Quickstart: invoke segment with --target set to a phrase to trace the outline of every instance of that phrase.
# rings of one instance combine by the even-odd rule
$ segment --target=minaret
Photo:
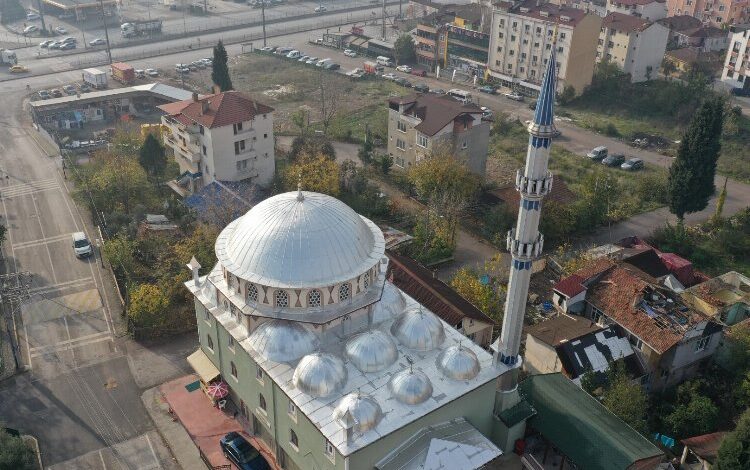
[[[533,260],[541,255],[543,246],[543,236],[539,231],[541,200],[551,189],[553,179],[548,167],[551,139],[555,132],[553,118],[556,83],[556,30],[551,52],[537,103],[533,121],[528,125],[529,139],[525,168],[517,171],[515,187],[520,194],[520,205],[516,226],[507,234],[507,247],[512,256],[512,261],[506,299],[504,316],[500,338],[493,346],[497,361],[514,368],[520,367],[519,351]],[[517,370],[502,376],[500,389],[509,390],[516,387]]]

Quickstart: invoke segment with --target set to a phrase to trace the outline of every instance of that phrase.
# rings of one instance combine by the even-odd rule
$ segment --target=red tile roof
[[[163,111],[184,124],[200,124],[207,128],[215,128],[252,120],[257,115],[272,113],[274,109],[264,104],[259,103],[247,96],[237,91],[229,91],[216,94],[209,95],[195,99],[166,104],[158,107]]]
[[[409,258],[388,250],[386,253],[390,260],[387,277],[399,288],[451,325],[455,326],[466,317],[492,325],[496,324],[493,320],[450,287],[435,277],[432,272],[415,261]]]
[[[719,447],[724,437],[727,433],[725,432],[717,432],[684,439],[680,441],[682,444],[690,448],[690,450],[698,456],[714,464],[715,459],[717,456]]]
[[[407,105],[404,114],[411,115],[419,118],[422,122],[415,126],[415,129],[428,136],[433,136],[447,125],[463,115],[470,114],[482,114],[481,108],[473,103],[463,104],[449,96],[426,94],[419,95],[389,99],[389,103],[393,105]]]
[[[612,29],[623,32],[639,32],[643,31],[652,25],[652,23],[648,21],[638,17],[617,12],[610,12],[603,20],[602,27]]]
[[[599,258],[589,263],[585,266],[574,273],[586,281],[602,273],[608,269],[615,266],[617,264],[611,260],[607,258]]]
[[[563,294],[569,298],[571,298],[586,290],[586,287],[582,284],[584,280],[583,278],[575,274],[569,276],[562,279],[556,283],[553,287],[553,289]]]

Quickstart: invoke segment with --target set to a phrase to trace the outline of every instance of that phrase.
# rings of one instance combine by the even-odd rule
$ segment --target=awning
[[[188,362],[204,383],[209,383],[218,377],[219,377],[220,373],[216,366],[211,361],[205,353],[200,349],[199,349],[186,358]]]

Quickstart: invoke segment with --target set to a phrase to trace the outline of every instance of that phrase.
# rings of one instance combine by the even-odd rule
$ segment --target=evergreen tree
[[[692,119],[679,147],[677,157],[670,169],[668,183],[670,211],[677,216],[681,225],[685,214],[699,211],[704,209],[715,190],[714,180],[717,161],[721,147],[720,141],[723,122],[724,101],[721,97],[707,99],[700,107]]]
[[[167,162],[164,148],[158,140],[153,134],[149,133],[146,137],[140,148],[139,155],[139,163],[150,177],[157,179],[163,175]]]
[[[228,68],[228,57],[222,41],[219,41],[213,50],[213,59],[212,80],[214,84],[218,85],[222,92],[226,91],[233,90],[231,79]]]
[[[410,34],[401,34],[394,43],[394,55],[398,64],[412,63],[416,57],[416,47],[413,39]]]
[[[740,419],[734,431],[726,435],[719,448],[715,468],[718,470],[742,470],[750,468],[750,410],[746,410]]]

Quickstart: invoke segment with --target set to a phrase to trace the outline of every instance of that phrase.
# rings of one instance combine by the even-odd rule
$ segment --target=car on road
[[[141,79],[145,79],[146,77],[146,75],[145,70],[141,69],[135,69],[135,74],[136,78]]]
[[[74,42],[63,42],[59,47],[60,50],[68,50],[75,49],[76,47],[76,43]]]
[[[75,85],[69,84],[68,85],[64,85],[62,88],[66,95],[73,95],[77,94],[77,89]]]
[[[630,159],[621,164],[620,168],[627,171],[636,171],[644,168],[644,161],[639,158],[630,158]]]
[[[603,165],[611,167],[617,167],[621,165],[625,162],[625,156],[622,154],[611,154],[600,161]]]
[[[319,13],[328,11],[327,10],[327,8],[325,6],[321,5],[320,5],[314,9],[314,12]]]
[[[485,120],[491,120],[494,116],[494,114],[492,110],[486,107],[482,106],[481,108],[482,112],[482,119]]]
[[[326,70],[330,70],[332,71],[339,70],[340,68],[340,64],[330,62],[323,64],[322,68]]]
[[[50,91],[51,96],[55,98],[59,98],[63,96],[63,93],[58,89],[54,89]]]
[[[56,49],[60,49],[63,43],[60,41],[53,41],[48,44],[48,49],[51,50]]]
[[[229,460],[240,470],[269,470],[270,466],[263,457],[243,436],[236,432],[230,432],[220,439],[220,447],[225,457]]]
[[[209,57],[208,57],[200,59],[207,67],[212,67],[213,63],[213,59]]]
[[[30,71],[27,67],[23,66],[23,65],[18,64],[10,67],[9,70],[10,73],[26,73]]]
[[[152,68],[149,68],[145,69],[146,76],[147,75],[151,77],[157,77],[159,74],[157,69]]]
[[[77,44],[77,39],[74,37],[69,36],[62,39],[62,42],[65,43],[73,43]]]
[[[402,77],[399,77],[395,79],[394,82],[402,86],[407,88],[411,88],[413,85],[406,79]]]
[[[269,53],[273,52],[275,48],[272,46],[265,46],[260,49],[261,52]]]
[[[42,41],[39,45],[40,48],[47,48],[50,44],[54,42],[53,40],[44,40],[46,41]]]
[[[437,95],[444,95],[446,94],[445,90],[437,88],[433,89],[430,89],[430,92]]]
[[[315,63],[315,66],[318,67],[322,67],[326,64],[330,62],[332,60],[329,58],[324,58]]]
[[[357,53],[354,51],[350,49],[345,49],[344,51],[344,55],[348,57],[353,57],[351,58],[357,57]]]
[[[90,46],[94,46],[105,45],[106,43],[106,41],[104,39],[100,38],[95,38],[89,42]]]
[[[26,19],[30,21],[36,20],[40,19],[40,15],[34,12],[28,12],[26,15]]]
[[[415,85],[414,86],[414,90],[421,93],[427,93],[431,90],[429,88],[426,84],[422,83],[420,83]]]
[[[510,91],[512,92],[505,93],[502,95],[509,99],[516,101],[522,101],[524,100],[524,96],[519,93],[515,91]]]
[[[390,73],[390,72],[383,75],[381,77],[387,80],[394,80],[397,78],[398,78],[394,73]]]
[[[43,100],[45,100],[51,98],[50,92],[46,90],[42,90],[38,92],[38,97]]]
[[[410,66],[406,65],[400,65],[396,67],[396,70],[406,73],[410,73],[412,69]]]
[[[427,73],[426,70],[422,69],[413,68],[410,73],[415,76],[422,77],[426,77]]]
[[[60,26],[56,27],[55,26],[54,31],[58,34],[62,34],[60,35],[67,34],[67,30],[64,28]]]
[[[84,258],[93,255],[93,249],[91,244],[87,238],[84,232],[76,232],[72,234],[72,244],[76,257],[80,258]]]
[[[310,57],[305,63],[305,64],[312,65],[316,64],[319,59],[319,58],[312,56],[314,57]]]
[[[91,87],[86,83],[82,83],[78,85],[79,92],[82,93],[87,93],[91,91]]]
[[[496,94],[497,90],[495,87],[488,85],[487,85],[480,87],[478,90],[483,93],[490,94]]]
[[[30,25],[24,28],[22,33],[23,35],[27,35],[37,31],[38,29],[39,28],[35,25]]]
[[[311,56],[306,55],[302,55],[298,60],[298,62],[303,62],[303,63],[307,61],[310,57]]]
[[[602,160],[608,156],[608,151],[607,147],[602,146],[598,146],[593,149],[585,155],[590,159],[595,161]]]

